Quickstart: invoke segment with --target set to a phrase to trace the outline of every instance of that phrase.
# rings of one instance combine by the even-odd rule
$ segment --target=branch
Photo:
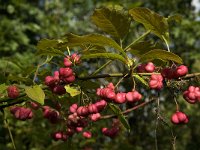
[[[200,73],[191,73],[193,74],[188,74],[185,76],[180,78],[183,79],[188,79],[193,78],[197,76],[200,76]]]
[[[16,98],[15,99],[11,98],[6,98],[8,97],[0,99],[0,103],[5,102],[12,102],[12,101],[20,98],[26,96],[26,94],[24,93],[22,94],[21,94]]]
[[[138,42],[146,36],[152,31],[149,30],[147,31],[142,35],[135,40],[124,49],[125,52],[129,50],[129,48],[131,48],[134,44]]]
[[[115,73],[117,74],[103,74],[91,76],[87,76],[83,77],[76,76],[77,79],[79,80],[83,80],[96,79],[100,78],[113,77],[123,77],[123,76],[127,74],[125,73],[126,74],[119,73]]]
[[[12,101],[12,102],[0,105],[0,109],[6,108],[7,107],[12,106],[16,104],[19,104],[27,100],[19,99],[21,100],[16,101]]]
[[[133,107],[122,112],[122,114],[127,114],[133,111],[146,105],[151,103],[152,102],[156,100],[157,99],[152,99],[152,100],[145,102],[144,102]],[[117,117],[117,115],[104,115],[106,116],[102,116],[101,119],[107,119],[115,117]]]
[[[124,77],[126,74],[127,76],[124,78],[127,78],[131,76],[130,74],[124,73],[125,74],[121,73],[116,73],[114,74],[103,74],[91,76],[79,77],[80,76],[75,77],[79,80],[83,80],[96,79],[100,78],[113,77]],[[11,105],[18,104],[24,102],[24,100],[14,101],[12,101],[17,99],[6,98],[2,98],[4,99],[0,99],[0,107],[0,108],[4,108],[8,106],[13,106]],[[185,76],[178,79],[175,80],[185,80],[196,77],[196,76],[200,76],[200,73],[191,73],[193,74],[188,74]],[[159,74],[161,73],[156,73],[156,72],[154,73],[134,73],[131,75],[136,75],[149,76],[153,74]],[[22,94],[17,98],[21,98],[27,95],[24,93]],[[46,86],[42,87],[42,89],[46,89],[49,87],[44,87]],[[4,103],[5,102],[8,104],[1,104],[2,103]]]
[[[77,79],[79,80],[83,80],[96,79],[100,78],[113,77],[123,77],[128,73],[121,74],[123,73],[116,73],[112,74],[103,74],[91,76],[87,76],[83,77],[76,76]],[[200,73],[191,73],[193,74],[188,74],[185,76],[174,80],[186,79],[195,78],[193,77],[200,76]],[[147,76],[151,76],[153,74],[159,74],[161,73],[154,72],[152,73],[132,73],[132,75],[136,75]],[[126,78],[130,77],[130,75],[129,73],[127,77],[126,75]]]

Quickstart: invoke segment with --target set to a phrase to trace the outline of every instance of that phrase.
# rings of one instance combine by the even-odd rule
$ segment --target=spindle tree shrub
[[[127,11],[120,7],[109,7],[95,10],[91,17],[91,21],[98,28],[99,33],[80,35],[72,33],[68,33],[58,39],[43,39],[38,42],[37,47],[37,53],[44,61],[31,70],[24,72],[21,76],[8,74],[6,82],[0,85],[0,108],[3,113],[9,110],[11,115],[19,121],[24,121],[38,117],[35,112],[40,111],[44,119],[40,121],[46,120],[52,125],[50,137],[56,141],[69,141],[79,135],[85,140],[96,138],[99,133],[112,139],[119,135],[121,131],[130,132],[130,128],[128,114],[139,108],[144,107],[154,102],[157,104],[156,109],[157,121],[163,122],[169,127],[168,119],[175,125],[183,125],[189,123],[190,118],[185,111],[183,113],[176,99],[177,93],[182,94],[188,105],[200,102],[200,89],[199,85],[190,85],[190,79],[200,74],[189,74],[188,69],[183,60],[177,55],[170,51],[169,42],[170,41],[169,22],[175,21],[180,18],[176,15],[167,17],[164,17],[146,8],[134,8]],[[160,101],[161,94],[164,90],[174,95],[174,107],[177,110],[171,114],[171,118],[164,119],[160,111],[160,103],[171,103],[172,101]],[[127,34],[135,34],[130,32],[131,23],[144,25],[144,33],[131,41],[127,38]],[[106,126],[102,126],[98,122],[110,119],[110,125]],[[122,85],[124,80],[127,80],[131,86],[130,90],[126,90],[126,86]],[[146,95],[144,91],[151,91],[151,95]],[[158,40],[160,44],[154,42]],[[181,85],[181,88],[175,85]],[[92,129],[95,125],[95,131]],[[177,41],[171,41],[172,43]]]

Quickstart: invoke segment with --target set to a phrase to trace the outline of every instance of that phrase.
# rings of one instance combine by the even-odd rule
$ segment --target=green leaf
[[[168,23],[166,18],[154,12],[149,9],[140,7],[136,8],[134,8],[128,11],[135,21],[136,21],[143,24],[146,29],[149,30],[162,39],[163,39],[163,36],[168,42],[169,40],[169,38]]]
[[[65,42],[59,39],[43,39],[39,41],[37,45],[37,49],[40,50],[45,50],[51,48],[57,48],[59,44],[61,44]]]
[[[86,59],[97,58],[105,58],[113,60],[118,60],[124,63],[125,64],[127,64],[128,63],[126,59],[120,55],[119,54],[111,53],[95,53],[97,54],[92,54],[84,55],[80,58],[82,59]]]
[[[167,19],[168,22],[171,22],[176,21],[174,22],[180,23],[182,20],[183,19],[181,15],[177,14],[176,14],[169,16]]]
[[[130,130],[130,126],[128,122],[122,113],[120,109],[117,105],[110,103],[109,102],[109,106],[114,113],[118,116],[118,118],[124,127],[128,130]]]
[[[11,76],[8,76],[7,80],[19,82],[24,82],[28,84],[33,82],[32,81],[31,79],[26,77],[21,77],[15,76],[9,75]]]
[[[88,45],[88,44],[90,45],[105,46],[109,46],[114,48],[120,52],[122,53],[122,55],[126,57],[126,54],[122,48],[113,40],[112,39],[102,35],[96,34],[92,34],[81,36],[80,36],[73,34],[68,34],[66,35],[67,41],[67,43],[66,44],[71,47],[75,46]]]
[[[1,84],[0,85],[0,94],[4,92],[7,88],[8,86],[5,85],[5,83]]]
[[[28,97],[37,102],[41,104],[42,106],[44,103],[45,95],[42,89],[39,85],[36,85],[32,87],[26,87],[25,89],[25,93],[26,93]]]
[[[130,131],[130,126],[127,120],[124,116],[125,115],[119,115],[119,119],[123,126],[129,131]]]
[[[149,87],[148,83],[146,83],[148,82],[144,80],[141,76],[137,75],[132,75],[137,79],[143,84],[147,87]]]
[[[0,74],[0,83],[5,83],[7,79],[6,78],[4,74],[2,74],[4,73]]]
[[[159,49],[156,49],[152,50],[142,55],[139,60],[141,62],[146,62],[151,61],[156,59],[160,59],[166,61],[171,61],[175,62],[179,64],[182,64],[183,62],[183,61],[178,55],[174,54],[174,53]]]
[[[97,53],[105,53],[106,51],[106,49],[102,46],[100,46],[96,45],[98,46],[92,45],[94,46],[89,46],[81,51],[81,52],[83,55],[87,54],[91,54],[94,53],[92,54]]]
[[[143,54],[153,49],[155,49],[155,47],[152,43],[151,45],[151,42],[147,41],[143,41],[141,42],[135,43],[132,47],[131,45],[131,50],[129,50],[129,52],[138,57],[139,57]]]
[[[36,54],[39,55],[43,55],[56,56],[65,56],[65,54],[61,51],[57,49],[52,48],[48,48],[46,49],[42,49],[38,50]]]
[[[71,94],[69,95],[73,97],[80,94],[81,93],[80,89],[76,87],[72,87],[68,85],[66,85],[65,88],[67,93]]]
[[[111,35],[116,38],[121,39],[123,39],[126,34],[128,33],[130,26],[130,20],[128,14],[127,14],[122,10],[117,9],[113,8],[102,8],[100,9],[96,9],[91,17],[92,22],[98,27],[105,32]]]
[[[87,81],[81,81],[80,85],[83,90],[94,89],[100,88],[99,87],[100,85],[96,82],[94,82],[90,80],[85,80]]]

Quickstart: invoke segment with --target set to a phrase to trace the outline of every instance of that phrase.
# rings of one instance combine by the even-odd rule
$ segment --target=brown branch
[[[127,114],[133,111],[146,105],[151,103],[152,102],[156,100],[157,99],[154,99],[150,100],[146,102],[144,102],[133,107],[122,112],[122,114]],[[106,116],[102,116],[101,119],[107,119],[115,117],[117,117],[117,115],[104,115]]]
[[[19,100],[10,102],[11,103],[8,103],[0,105],[0,109],[2,109],[16,104],[19,104],[26,101],[27,100],[20,99]]]
[[[97,79],[99,78],[114,77],[123,77],[128,73],[121,74],[123,73],[116,73],[114,74],[103,74],[91,76],[87,76],[83,77],[76,76],[76,79],[81,80]],[[200,76],[200,73],[191,73],[193,74],[188,74],[185,76],[178,79],[175,80],[185,79],[188,79],[193,78],[197,76]],[[131,75],[136,75],[147,76],[151,76],[153,74],[159,74],[161,73],[154,72],[152,73],[134,73]],[[130,77],[130,75],[129,73],[127,77],[126,75],[126,78]]]
[[[76,79],[81,80],[95,79],[101,78],[112,77],[122,77],[127,74],[117,73],[115,74],[103,74],[92,76],[88,76],[82,77],[76,76]]]
[[[197,76],[200,76],[200,73],[191,73],[193,74],[188,74],[185,76],[180,78],[183,79],[188,79],[193,78]]]

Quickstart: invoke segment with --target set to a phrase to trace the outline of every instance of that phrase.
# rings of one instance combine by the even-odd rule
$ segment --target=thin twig
[[[4,110],[2,108],[2,112],[4,116],[4,122],[6,127],[7,127],[9,134],[13,147],[14,150],[16,150],[15,142],[14,141],[12,133],[10,129],[9,123],[6,117]]]
[[[131,45],[132,46],[136,43],[138,42],[146,36],[152,31],[149,30],[147,31],[142,35],[135,40],[124,49],[125,52],[129,50],[130,47],[131,49]]]
[[[81,76],[76,76],[76,79],[81,80],[97,79],[99,78],[114,77],[122,77],[126,75],[127,73],[124,74],[120,73],[115,73],[111,74],[103,74],[91,76],[79,77]],[[194,73],[190,74],[187,74],[186,76],[176,79],[173,80],[179,80],[177,81],[181,80],[184,80],[196,77],[196,76],[200,76],[200,73]],[[159,74],[161,73],[154,72],[152,73],[132,73],[132,75],[138,75],[147,76],[151,76],[153,74]],[[128,77],[130,76],[130,74],[127,76],[125,77]]]
[[[149,104],[155,100],[156,99],[151,99],[153,100],[150,100],[146,102],[144,102],[133,107],[126,110],[121,113],[123,114],[127,114],[133,111],[146,105]],[[107,119],[117,117],[117,115],[104,115],[106,116],[102,116],[101,119]]]
[[[159,95],[160,96],[158,91],[157,99],[157,103],[156,112],[156,116],[155,129],[155,149],[158,150],[158,145],[157,132],[159,120],[160,112],[160,99]]]
[[[170,49],[167,41],[163,35],[162,37],[167,47],[168,52],[170,52]]]

